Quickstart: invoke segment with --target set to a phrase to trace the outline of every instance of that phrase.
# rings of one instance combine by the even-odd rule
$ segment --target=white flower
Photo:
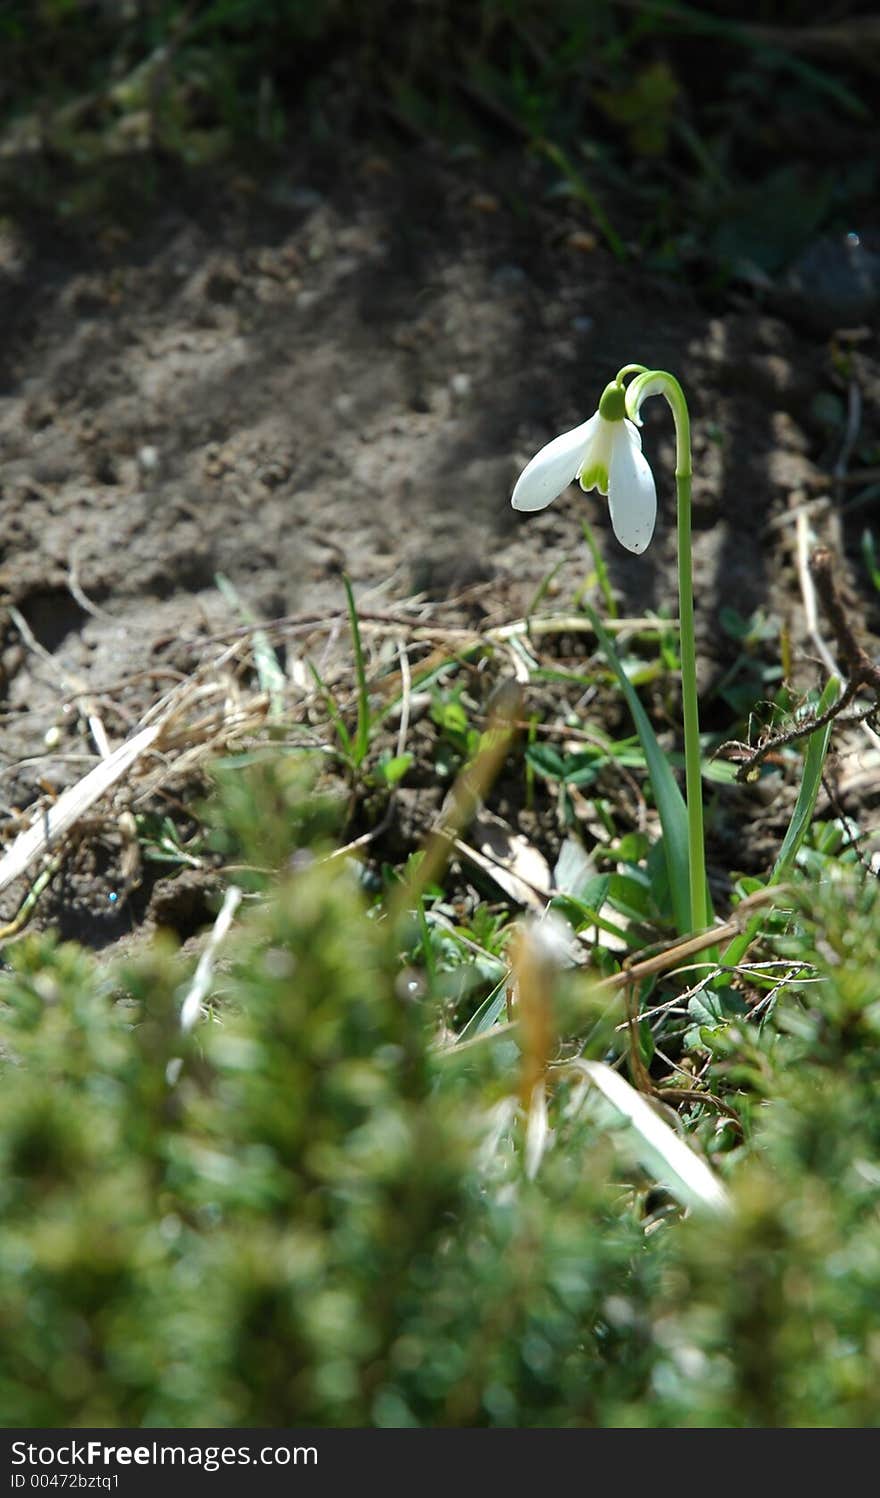
[[[597,411],[587,422],[553,439],[529,462],[515,485],[511,503],[519,511],[536,511],[547,507],[576,477],[584,491],[595,489],[608,497],[612,528],[622,546],[638,555],[646,549],[652,537],[656,518],[656,490],[652,471],[641,450],[641,438],[636,426],[624,417],[624,389],[614,384],[607,386]]]

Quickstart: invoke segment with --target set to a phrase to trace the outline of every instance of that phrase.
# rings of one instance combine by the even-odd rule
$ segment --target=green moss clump
[[[565,1083],[552,1096],[553,1143],[535,1180],[525,1179],[503,1070],[439,1064],[431,1047],[438,1016],[401,981],[399,943],[388,919],[369,911],[344,865],[305,857],[242,915],[215,981],[216,1013],[184,1041],[178,1014],[193,966],[160,944],[111,972],[77,949],[34,938],[10,949],[10,967],[0,978],[0,1408],[9,1426],[873,1426],[880,1355],[880,1107],[876,1082],[878,1006],[872,982],[877,887],[828,884],[791,940],[821,956],[821,981],[787,993],[762,1029],[739,1018],[716,1036],[712,1085],[748,1087],[750,1132],[727,1162],[735,1210],[728,1218],[683,1220],[618,1153],[612,1137]]]

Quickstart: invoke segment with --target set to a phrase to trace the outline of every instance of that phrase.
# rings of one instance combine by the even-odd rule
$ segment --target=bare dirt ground
[[[596,527],[624,614],[676,608],[672,427],[662,409],[646,411],[645,447],[657,471],[661,514],[655,544],[638,560],[615,547],[597,498],[573,491],[541,516],[518,517],[508,505],[520,466],[549,436],[588,417],[605,382],[628,360],[674,369],[690,393],[694,431],[697,606],[704,687],[723,674],[735,648],[718,626],[720,608],[765,609],[790,627],[796,655],[808,656],[790,516],[798,505],[831,497],[813,513],[817,533],[854,557],[870,511],[840,514],[840,491],[822,482],[840,456],[841,433],[827,421],[827,394],[846,404],[848,379],[857,378],[863,401],[859,440],[876,427],[877,350],[867,337],[839,340],[814,332],[785,304],[726,294],[710,306],[682,285],[613,259],[570,203],[547,204],[521,158],[481,168],[422,151],[379,156],[365,149],[331,178],[302,164],[263,183],[242,174],[218,183],[174,181],[147,220],[91,232],[12,213],[0,228],[0,544],[2,548],[2,767],[0,829],[8,843],[32,813],[96,760],[85,704],[97,704],[111,747],[121,743],[164,689],[194,668],[210,641],[242,623],[214,580],[222,572],[256,616],[341,610],[343,570],[363,607],[391,609],[416,594],[442,605],[446,621],[500,622],[520,616],[551,569],[550,606],[570,600],[589,568],[579,517]],[[147,918],[157,885],[132,902],[112,900],[118,846],[60,875],[42,918],[101,947]],[[860,571],[850,569],[854,622],[861,631],[877,623],[876,596]],[[21,885],[4,893],[0,913],[6,920],[23,895]],[[193,915],[167,918],[185,933],[203,910],[197,899]],[[803,681],[819,679],[804,658]]]

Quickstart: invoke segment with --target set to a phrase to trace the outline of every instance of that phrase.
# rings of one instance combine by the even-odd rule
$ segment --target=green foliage
[[[204,822],[210,830],[210,842],[227,864],[250,866],[240,882],[261,888],[267,876],[278,872],[298,849],[328,844],[342,822],[343,810],[340,796],[325,788],[317,789],[320,754],[306,751],[268,752],[261,750],[216,761],[211,770],[216,791],[202,809]]]
[[[811,822],[822,779],[822,774],[831,733],[831,723],[809,735],[807,742],[797,800],[784,838],[768,881],[768,885],[778,884],[788,876]],[[759,915],[749,923],[743,932],[732,941],[725,951],[724,961],[733,966],[742,959],[751,941],[760,928],[761,920]],[[831,708],[839,695],[840,685],[836,677],[830,677],[818,702],[817,712],[820,717]]]
[[[667,758],[662,751],[650,722],[621,664],[611,641],[594,611],[586,608],[604,653],[614,671],[636,726],[648,765],[651,781],[663,831],[663,845],[669,888],[674,905],[676,925],[680,933],[690,931],[692,922],[688,897],[689,881],[688,820],[687,809]]]
[[[821,945],[823,980],[777,1014],[777,1026],[765,1026],[757,1039],[729,1030],[722,1043],[725,1068],[735,1067],[768,1095],[754,1149],[734,1177],[736,1210],[733,1222],[684,1229],[679,1257],[669,1264],[653,1315],[667,1354],[653,1378],[667,1422],[688,1425],[817,1426],[875,1426],[880,1350],[876,1335],[880,1296],[880,1228],[876,1212],[880,1177],[880,1110],[877,1099],[880,1012],[871,973],[876,961],[876,924],[880,910],[876,881],[860,886],[839,871],[809,903],[806,926],[787,948],[802,954],[805,936]]]
[[[679,87],[667,63],[655,62],[642,69],[629,87],[619,92],[607,91],[599,94],[599,102],[612,121],[626,128],[632,151],[638,156],[662,156],[666,152],[679,94]]]
[[[861,19],[844,4],[829,28],[833,43],[820,47],[823,7],[768,4],[752,19],[732,0],[719,0],[710,8],[653,0],[637,6],[570,0],[455,5],[445,0],[410,7],[385,0],[214,0],[210,3],[86,4],[81,0],[8,0],[0,17],[5,72],[0,124],[32,159],[35,140],[48,157],[17,189],[33,197],[57,195],[48,163],[64,159],[78,174],[56,205],[63,215],[90,215],[135,193],[161,190],[152,152],[197,167],[241,154],[278,160],[303,139],[323,148],[344,138],[405,133],[494,153],[498,144],[522,142],[549,162],[547,189],[574,198],[620,260],[640,244],[663,267],[686,262],[691,275],[708,256],[711,278],[774,273],[796,256],[820,226],[844,229],[871,201],[877,174],[873,160],[847,161],[851,148],[841,140],[842,171],[830,174],[820,156],[792,164],[792,140],[808,141],[816,126],[847,129],[873,123],[868,72],[857,65]],[[134,184],[124,162],[133,151],[145,160]]]
[[[198,1054],[180,1036],[177,1014],[182,972],[166,951],[154,950],[120,974],[127,1000],[115,1003],[89,959],[72,949],[31,942],[16,949],[14,971],[3,982],[4,1027],[10,1051],[0,1112],[3,1192],[0,1389],[4,1418],[14,1425],[363,1422],[370,1407],[374,1360],[387,1352],[413,1254],[435,1254],[462,1197],[463,1133],[445,1102],[431,1100],[420,1011],[396,999],[394,967],[383,928],[365,917],[347,872],[318,866],[279,889],[257,914],[241,942],[229,981],[236,1000]],[[172,1085],[174,1057],[185,1060],[182,1078]]]
[[[684,1219],[627,1155],[579,1072],[549,1072],[550,1145],[533,1180],[524,1171],[517,1043],[471,1023],[476,1049],[435,1050],[440,1003],[411,983],[394,921],[364,907],[351,868],[302,849],[295,865],[253,899],[232,936],[214,986],[213,1016],[184,1038],[178,1020],[193,964],[159,943],[110,970],[76,948],[33,937],[11,947],[0,989],[0,1406],[12,1426],[522,1426],[875,1425],[880,1297],[880,1123],[876,962],[877,885],[829,864],[773,939],[780,959],[811,980],[787,987],[761,1016],[719,1014],[701,1034],[707,1085],[740,1116],[742,1133],[697,1106],[681,1125],[724,1168],[735,1205],[725,1218]],[[281,754],[217,798],[214,815],[245,839],[250,815],[300,838],[315,825],[312,795]],[[570,972],[555,1005],[567,1055],[585,1043],[615,1055],[614,1019]],[[497,962],[506,927],[484,911],[468,926],[466,941]],[[590,894],[592,876],[583,865],[565,878],[573,899]],[[432,937],[465,938],[453,924],[432,926]],[[641,1026],[642,1060],[650,1062],[653,1036]]]

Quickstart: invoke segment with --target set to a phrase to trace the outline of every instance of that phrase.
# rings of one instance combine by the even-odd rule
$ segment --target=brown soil
[[[710,308],[683,284],[616,261],[588,232],[575,207],[542,205],[540,185],[520,156],[478,170],[424,151],[378,157],[366,151],[331,180],[298,168],[264,183],[244,177],[170,187],[148,221],[87,233],[12,214],[0,230],[0,483],[3,597],[27,622],[30,641],[7,611],[2,635],[3,751],[2,814],[11,840],[28,808],[85,772],[95,752],[80,703],[91,695],[115,746],[177,674],[191,670],[200,642],[242,622],[214,582],[223,572],[256,616],[341,608],[343,570],[363,607],[389,608],[414,594],[459,602],[445,617],[499,622],[519,616],[552,568],[551,604],[569,601],[591,565],[579,531],[582,514],[597,528],[623,613],[676,608],[672,430],[663,410],[646,410],[645,445],[658,474],[661,510],[656,541],[643,559],[616,548],[596,496],[569,495],[538,517],[518,517],[509,507],[510,488],[523,462],[552,434],[589,416],[604,384],[629,359],[675,370],[690,392],[694,430],[697,605],[707,689],[737,653],[717,624],[720,607],[774,612],[803,644],[803,616],[788,511],[827,492],[820,482],[840,450],[814,398],[842,385],[833,352],[852,349],[864,401],[863,430],[876,420],[878,368],[870,342],[834,343],[732,295]],[[62,932],[106,945],[144,917],[148,903],[107,902],[118,881],[118,836],[73,859],[49,906]],[[866,511],[844,524],[826,508],[814,520],[822,537],[855,553]],[[208,907],[190,878],[181,931],[194,930]],[[856,626],[872,624],[870,586],[856,580]],[[23,891],[6,893],[0,911],[7,918]]]

